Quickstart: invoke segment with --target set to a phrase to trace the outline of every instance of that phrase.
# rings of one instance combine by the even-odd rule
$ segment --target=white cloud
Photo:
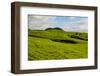
[[[69,17],[71,19],[75,19],[77,17],[71,17],[73,16]]]
[[[70,31],[83,32],[88,32],[88,23],[83,21],[84,22],[82,22],[75,24],[69,25],[65,25],[62,27],[61,28],[66,31]]]
[[[29,23],[28,24],[30,29],[39,30],[43,30],[49,27],[53,27],[53,25],[51,25],[52,21],[51,20],[55,17],[45,16],[39,16],[29,15]]]

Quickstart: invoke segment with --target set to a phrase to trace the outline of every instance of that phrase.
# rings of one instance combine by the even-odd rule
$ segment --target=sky
[[[28,28],[32,30],[45,30],[47,28],[53,28],[57,27],[61,28],[65,31],[81,32],[88,32],[88,17],[73,16],[52,16],[38,15],[28,15]]]

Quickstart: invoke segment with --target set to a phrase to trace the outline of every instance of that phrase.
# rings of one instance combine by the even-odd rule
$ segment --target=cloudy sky
[[[28,27],[33,30],[43,30],[47,28],[53,28],[57,27],[61,28],[66,31],[70,31],[81,32],[88,32],[88,17],[84,17],[74,16],[50,16],[36,15],[28,15]]]

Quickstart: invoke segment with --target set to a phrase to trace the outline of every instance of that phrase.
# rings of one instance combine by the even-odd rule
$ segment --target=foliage
[[[57,27],[53,28],[48,28],[44,30],[62,30],[63,31],[61,28]]]

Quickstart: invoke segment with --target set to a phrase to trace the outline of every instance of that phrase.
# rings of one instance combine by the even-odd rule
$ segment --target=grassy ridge
[[[77,34],[74,32],[67,32],[60,30],[49,30],[45,31],[41,30],[32,30],[34,31],[29,31],[29,36],[34,37],[44,38],[49,39],[56,41],[57,39],[57,41],[61,40],[70,41],[73,43],[80,43],[85,41],[83,39],[79,39],[75,37],[75,38],[71,36],[75,36],[73,35],[78,36],[74,34]],[[83,33],[79,33],[82,35],[80,37],[85,34]],[[85,35],[83,38],[85,39]]]
[[[44,30],[46,31],[40,30],[31,30],[29,31],[28,44],[28,60],[45,60],[60,59],[72,59],[87,58],[87,41],[83,39],[73,38],[71,38],[71,36],[77,34],[74,32],[67,32],[60,30]],[[86,33],[82,33],[81,32],[80,37],[87,38],[87,34]],[[74,42],[76,43],[73,43]]]

